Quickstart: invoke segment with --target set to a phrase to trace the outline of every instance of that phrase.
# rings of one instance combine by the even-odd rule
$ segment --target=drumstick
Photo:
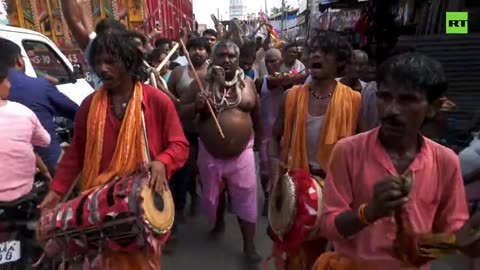
[[[160,71],[167,62],[172,56],[178,48],[180,44],[176,43],[175,44],[173,47],[169,52],[165,58],[156,69],[158,71]]]
[[[200,87],[200,91],[206,94],[207,92],[204,87],[196,71],[190,58],[190,56],[183,41],[181,39],[180,41],[181,45],[184,51],[190,67],[192,69],[195,79]],[[217,128],[218,132],[219,132],[222,139],[226,138],[225,137],[222,129],[215,114],[209,101],[207,99],[207,104],[208,108]]]

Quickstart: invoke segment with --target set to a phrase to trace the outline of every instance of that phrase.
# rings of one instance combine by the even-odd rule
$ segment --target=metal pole
[[[284,29],[285,13],[285,0],[282,0],[282,4],[281,11],[282,12],[281,17],[281,33],[283,36]]]
[[[265,0],[265,13],[267,16],[268,18],[268,13],[267,0]]]

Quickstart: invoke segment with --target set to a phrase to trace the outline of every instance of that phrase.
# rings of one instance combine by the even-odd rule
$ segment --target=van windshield
[[[45,78],[53,83],[58,84],[62,84],[71,82],[71,76],[69,71],[61,59],[49,45],[45,43],[39,41],[27,40],[23,40],[22,44],[38,78],[42,77]]]

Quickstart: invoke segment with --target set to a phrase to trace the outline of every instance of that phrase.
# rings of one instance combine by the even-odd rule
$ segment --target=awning
[[[297,19],[297,24],[295,25],[299,26],[302,25],[306,23],[306,15],[300,15],[302,16],[298,16]]]

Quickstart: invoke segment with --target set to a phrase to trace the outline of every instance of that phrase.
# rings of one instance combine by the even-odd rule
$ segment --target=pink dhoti
[[[210,222],[214,224],[216,220],[216,215],[221,187],[222,180],[224,181],[228,194],[230,210],[239,218],[250,223],[256,223],[257,219],[257,185],[254,154],[253,149],[253,140],[250,140],[245,150],[237,157],[229,159],[218,159],[212,156],[206,149],[201,140],[199,140],[199,148],[197,164],[202,185],[202,203]]]

